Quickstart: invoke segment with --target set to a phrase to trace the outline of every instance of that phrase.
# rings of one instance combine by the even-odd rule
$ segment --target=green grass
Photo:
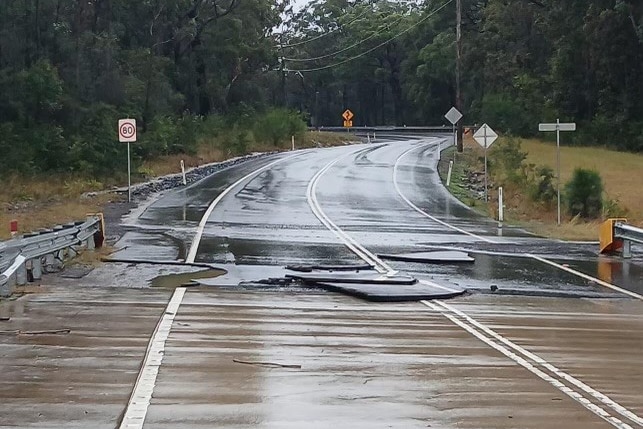
[[[607,198],[618,201],[619,205],[628,211],[627,218],[630,223],[643,226],[643,198],[641,198],[641,189],[643,185],[643,154],[620,152],[603,148],[585,147],[572,147],[561,145],[561,183],[567,183],[576,168],[594,169],[600,173]],[[537,140],[522,140],[522,147],[528,154],[527,162],[539,165],[547,165],[556,170],[556,144]]]
[[[627,210],[628,222],[634,225],[643,226],[643,200],[640,196],[640,190],[643,183],[643,155],[615,151],[602,148],[561,146],[561,175],[563,186],[572,175],[574,169],[579,167],[596,169],[600,174],[606,191],[606,199],[616,202],[621,209]],[[555,238],[577,240],[596,240],[598,236],[598,227],[602,219],[586,222],[564,215],[562,224],[557,226],[556,205],[548,207],[532,202],[527,196],[527,189],[515,188],[506,188],[505,193],[505,221],[524,227],[539,235]],[[487,206],[482,201],[474,199],[471,192],[464,187],[464,178],[468,171],[483,171],[483,166],[479,159],[483,154],[483,149],[470,139],[466,139],[464,153],[456,155],[456,161],[452,176],[452,181],[449,191],[461,201],[488,216],[494,218],[497,203],[495,190],[490,192],[490,202]],[[538,165],[547,165],[555,169],[556,163],[556,145],[551,143],[535,140],[521,140],[522,150],[528,153],[526,163]],[[443,154],[439,169],[441,178],[445,183],[449,159],[453,159],[452,148]],[[488,156],[494,156],[492,150]]]

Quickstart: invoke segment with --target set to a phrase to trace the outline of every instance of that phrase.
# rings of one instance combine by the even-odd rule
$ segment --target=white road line
[[[534,259],[544,263],[555,267],[590,281],[594,282],[603,286],[627,295],[640,300],[643,300],[643,295],[627,290],[604,281],[581,272],[557,263],[536,255],[528,254],[528,256]]]
[[[165,344],[169,335],[173,322],[186,290],[185,288],[176,288],[174,293],[164,312],[162,317],[157,325],[148,345],[145,357],[119,429],[140,429],[144,426],[145,419],[151,400],[157,377],[163,358],[165,350]]]
[[[344,243],[347,247],[368,264],[374,267],[380,274],[394,275],[396,271],[346,233],[339,227],[326,215],[318,201],[316,193],[318,183],[321,177],[331,168],[341,160],[364,149],[360,149],[338,157],[329,163],[320,170],[311,180],[307,189],[307,199],[312,211],[319,220]],[[458,292],[457,290],[442,286],[436,284],[427,280],[420,280],[421,283],[429,285],[451,292]]]
[[[481,236],[474,234],[445,222],[429,214],[411,202],[401,191],[397,181],[397,173],[399,164],[404,157],[411,152],[417,149],[417,146],[409,149],[399,156],[394,167],[393,180],[395,188],[400,197],[413,209],[424,216],[442,225],[454,230],[473,237],[486,242],[496,244],[501,244],[500,242]],[[524,257],[531,258],[565,271],[608,288],[625,294],[637,299],[643,300],[643,295],[633,292],[601,280],[565,266],[559,264],[536,255],[530,254],[525,254]],[[485,252],[492,255],[495,252]],[[522,255],[508,255],[511,256],[524,256]]]
[[[307,188],[307,199],[312,211],[319,220],[344,243],[347,247],[368,264],[372,266],[379,272],[383,274],[388,273],[392,273],[395,271],[376,256],[360,245],[351,237],[344,232],[325,214],[318,201],[316,191],[319,180],[327,171],[341,160],[360,151],[369,150],[372,148],[365,149],[361,148],[338,157],[322,168],[311,180]]]
[[[404,157],[411,152],[417,149],[417,147],[413,147],[406,151],[398,157],[394,166],[393,175],[393,184],[398,194],[405,202],[408,205],[420,214],[448,228],[466,235],[468,235],[482,241],[490,243],[498,244],[499,242],[470,232],[445,222],[431,215],[423,210],[413,203],[402,193],[397,180],[397,175],[399,164]]]
[[[527,355],[531,355],[539,360],[533,360],[538,364],[543,366],[547,365],[553,367],[540,358],[521,348],[463,313],[444,303],[438,301],[434,303],[427,301],[420,301],[426,306],[441,314],[452,322],[497,351],[504,355],[578,402],[586,408],[615,427],[621,429],[633,429],[630,425],[611,415],[606,410],[595,404],[581,394],[565,385],[559,380],[547,374],[522,357],[477,330],[474,326],[478,327],[496,339],[515,350]],[[572,383],[588,394],[592,396],[606,406],[638,423],[639,417],[612,401],[604,395],[565,373],[560,370],[555,374],[568,381],[572,379],[577,381],[578,385]],[[450,313],[457,314],[472,325],[466,323]],[[612,406],[621,407],[620,411]]]
[[[243,182],[257,175],[275,165],[279,163],[300,155],[301,154],[295,154],[272,162],[248,174],[237,181],[222,192],[210,205],[200,222],[195,236],[192,242],[186,261],[188,263],[194,263],[203,232],[209,218],[215,208],[224,197],[233,189]]]
[[[437,304],[454,313],[466,320],[471,324],[532,360],[536,363],[542,366],[561,378],[585,392],[623,416],[643,426],[643,419],[600,392],[549,363],[546,360],[503,337],[488,327],[482,324],[456,308],[443,302],[436,301]]]

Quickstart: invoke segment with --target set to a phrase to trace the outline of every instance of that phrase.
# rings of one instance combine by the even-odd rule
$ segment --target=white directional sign
[[[495,131],[485,123],[479,128],[473,136],[476,141],[484,148],[489,148],[498,137]]]
[[[557,212],[558,226],[561,222],[561,207],[560,184],[560,131],[576,131],[576,123],[561,123],[558,118],[556,123],[539,123],[539,131],[549,132],[556,132],[557,144]]]
[[[454,125],[464,116],[454,107],[453,107],[444,115],[447,120]]]
[[[127,143],[132,142],[136,142],[137,138],[136,119],[122,119],[118,121],[118,126],[119,142],[125,142]]]
[[[539,131],[576,131],[576,123],[539,123]]]

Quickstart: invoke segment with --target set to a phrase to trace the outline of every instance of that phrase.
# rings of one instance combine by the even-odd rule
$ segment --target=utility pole
[[[456,0],[456,95],[455,106],[458,111],[463,112],[462,104],[463,104],[461,89],[461,56],[462,52],[461,33],[462,9],[462,0]],[[459,122],[457,128],[457,152],[463,152],[463,127],[462,122]]]
[[[283,44],[284,46],[283,37],[283,30],[280,36],[280,45],[281,59],[280,63],[281,85],[281,92],[280,96],[281,100],[281,106],[287,108],[286,80],[287,72],[285,60],[284,55]]]

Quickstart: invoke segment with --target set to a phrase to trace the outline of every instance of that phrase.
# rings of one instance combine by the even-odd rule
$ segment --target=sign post
[[[456,137],[457,139],[456,132],[456,125],[458,122],[463,116],[455,107],[452,107],[444,116],[451,124],[452,122],[452,130],[453,134],[454,144],[455,146],[457,144]]]
[[[543,132],[550,131],[556,131],[557,147],[557,222],[559,226],[561,223],[561,209],[560,186],[560,131],[576,131],[576,123],[560,123],[560,119],[557,119],[556,123],[539,123],[539,131]]]
[[[344,120],[343,123],[344,127],[346,127],[348,132],[351,126],[352,128],[352,119],[355,115],[348,109],[347,109],[343,112],[342,116]]]
[[[487,149],[498,137],[494,130],[485,123],[479,128],[473,136],[476,141],[484,148],[484,197],[486,203],[487,201],[488,190],[487,177]]]
[[[122,119],[118,121],[118,126],[119,142],[123,143],[127,143],[128,174],[128,202],[131,202],[131,168],[130,145],[131,142],[136,142],[137,137],[136,120],[134,119]]]

